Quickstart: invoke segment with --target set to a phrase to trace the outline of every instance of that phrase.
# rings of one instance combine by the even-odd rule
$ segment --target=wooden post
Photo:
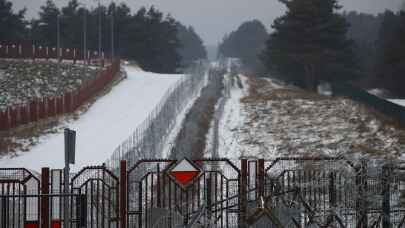
[[[240,206],[239,211],[240,209],[239,222],[239,227],[242,228],[247,228],[247,160],[242,158],[241,163],[241,170],[239,184],[240,202]]]
[[[41,228],[49,228],[49,221],[50,223],[49,214],[49,196],[47,196],[49,193],[49,168],[42,168],[41,177],[41,192],[43,196],[41,198]]]
[[[120,164],[120,228],[126,228],[127,216],[127,161],[123,160]]]

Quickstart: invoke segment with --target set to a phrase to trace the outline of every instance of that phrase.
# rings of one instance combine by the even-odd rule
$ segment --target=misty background
[[[134,12],[144,5],[148,8],[153,5],[165,13],[169,13],[184,24],[193,26],[198,34],[200,35],[207,47],[207,51],[212,55],[213,47],[220,43],[225,34],[229,33],[237,28],[242,22],[257,19],[261,21],[270,32],[273,20],[283,14],[285,10],[285,6],[277,0],[256,0],[252,1],[242,0],[205,0],[201,1],[191,0],[128,0],[122,1],[114,0],[115,3],[125,2]],[[355,10],[359,12],[375,14],[382,13],[386,8],[395,11],[399,9],[404,5],[402,0],[339,0],[340,4],[344,7],[342,10],[347,11]],[[38,17],[38,13],[40,6],[44,4],[46,0],[12,0],[15,10],[21,9],[25,7],[27,8],[26,18],[33,18]],[[97,6],[98,0],[80,0],[80,3],[89,7],[93,7]],[[55,0],[56,5],[60,7],[66,5],[69,0]],[[109,4],[113,0],[100,0],[100,4]]]

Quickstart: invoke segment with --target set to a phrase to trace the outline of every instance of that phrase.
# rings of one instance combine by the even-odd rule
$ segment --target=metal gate
[[[141,160],[128,170],[125,161],[121,162],[119,178],[104,166],[86,167],[70,179],[70,193],[64,194],[62,170],[51,170],[43,168],[40,175],[24,169],[14,169],[0,168],[0,228],[65,228],[64,223],[68,222],[68,228],[151,228],[172,227],[271,228],[312,228],[316,227],[373,228],[405,228],[405,168],[399,164],[360,161],[353,163],[343,158],[324,158],[278,158],[274,160],[249,160],[243,159],[234,163],[227,159],[177,160]],[[186,170],[178,168],[182,165],[190,170],[182,178],[193,172],[189,179],[181,179],[179,175]],[[69,221],[64,218],[66,204],[69,209]]]
[[[293,158],[279,158],[275,160],[266,162],[267,166],[265,169],[265,182],[269,183],[271,187],[264,190],[264,195],[268,197],[272,197],[271,202],[272,208],[278,208],[279,213],[278,217],[285,227],[348,227],[360,216],[359,212],[359,208],[362,202],[358,200],[348,200],[348,195],[358,191],[356,183],[359,184],[363,179],[357,172],[361,173],[353,164],[342,158]]]
[[[12,168],[0,168],[0,228],[4,228],[35,227],[39,227],[39,220],[40,200],[39,195],[40,187],[40,183],[39,179],[26,169]],[[27,197],[20,197],[25,196]]]
[[[93,166],[84,168],[71,179],[71,193],[82,197],[77,197],[73,199],[73,205],[77,205],[81,204],[86,206],[79,207],[81,206],[72,207],[71,214],[71,221],[72,227],[105,228],[118,228],[119,224],[119,179],[113,173],[103,166]],[[80,217],[85,217],[86,223],[79,226]],[[79,214],[79,208],[84,208],[85,208],[83,212]]]
[[[179,161],[171,160],[141,160],[128,170],[127,176],[128,186],[127,202],[128,208],[128,216],[127,221],[128,227],[146,228],[163,227],[174,227],[193,224],[193,227],[232,227],[238,227],[240,217],[239,202],[239,185],[240,171],[233,163],[226,159],[216,159],[214,160],[195,160],[191,162],[201,170],[200,175],[196,176],[186,187],[181,185],[168,174],[168,171],[176,165]]]

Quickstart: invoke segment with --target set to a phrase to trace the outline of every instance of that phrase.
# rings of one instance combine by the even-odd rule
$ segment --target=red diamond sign
[[[191,183],[201,172],[201,171],[197,166],[187,159],[180,160],[182,161],[177,162],[173,168],[169,170],[168,174],[174,179],[181,185],[184,187]]]

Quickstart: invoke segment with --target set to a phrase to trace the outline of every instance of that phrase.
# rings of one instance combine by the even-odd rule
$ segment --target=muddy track
[[[222,91],[224,87],[223,82],[223,77],[224,73],[219,71],[210,70],[209,77],[209,83],[206,87],[202,89],[200,97],[196,101],[186,116],[181,129],[175,141],[175,145],[172,149],[170,156],[170,158],[174,158],[178,159],[186,157],[192,159],[202,158],[205,151],[207,134],[210,128],[211,121],[215,118],[215,107],[217,103],[222,96]]]

